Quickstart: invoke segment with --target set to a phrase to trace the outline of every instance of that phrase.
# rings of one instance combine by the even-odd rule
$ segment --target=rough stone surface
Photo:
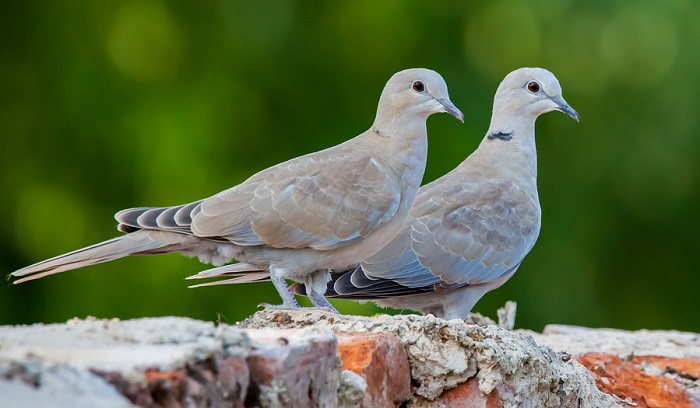
[[[37,361],[31,360],[32,356],[27,356],[28,360],[23,362],[8,361],[4,358],[0,358],[0,406],[7,408],[28,408],[32,407],[53,408],[73,407],[78,408],[116,408],[135,407],[132,403],[115,389],[105,380],[87,371],[64,365],[46,366]]]
[[[0,327],[0,372],[4,381],[0,381],[0,388],[13,388],[12,401],[18,406],[63,406],[125,407],[135,404],[140,406],[169,407],[243,406],[248,384],[248,368],[245,360],[251,347],[247,333],[228,326],[216,327],[212,324],[185,318],[166,318],[133,319],[129,321],[88,319],[74,319],[64,324]]]
[[[81,369],[94,369],[106,372],[118,373],[132,380],[143,380],[146,369],[157,369],[163,371],[171,371],[182,367],[192,359],[204,359],[215,353],[220,353],[225,341],[222,329],[215,328],[214,324],[185,318],[164,317],[121,321],[117,319],[105,320],[90,318],[85,320],[73,319],[64,324],[58,324],[4,327],[0,331],[0,356],[6,359],[24,361],[27,356],[42,362],[57,365],[65,364]],[[246,341],[244,335],[239,341]]]
[[[316,310],[306,311],[265,310],[257,313],[236,326],[242,328],[279,327],[327,327],[337,332],[393,333],[399,338],[408,354],[413,382],[417,385],[414,400],[408,404],[424,404],[424,400],[434,401],[446,390],[453,388],[473,377],[478,378],[478,390],[485,395],[497,392],[504,407],[519,406],[583,406],[598,407],[619,406],[612,397],[599,391],[591,377],[580,364],[537,344],[529,335],[510,332],[495,326],[484,327],[466,324],[458,320],[447,321],[430,316],[378,316],[373,318],[336,315]]]
[[[367,384],[364,378],[350,370],[343,370],[341,373],[341,380],[340,387],[338,391],[338,406],[346,408],[360,408],[366,394]]]
[[[557,351],[564,351],[574,355],[595,352],[611,354],[625,358],[632,355],[655,355],[678,358],[700,358],[700,334],[675,331],[653,331],[649,330],[629,331],[614,329],[594,329],[582,327],[559,325],[547,325],[542,334],[523,330],[518,332],[526,333],[532,336],[540,344],[546,345]]]
[[[700,408],[700,335],[668,331],[626,331],[550,325],[543,335],[523,330],[507,331],[480,315],[471,316],[469,322],[440,320],[430,316],[360,317],[335,315],[316,310],[290,311],[271,310],[260,312],[235,327],[177,317],[130,320],[74,319],[65,324],[0,327],[0,408],[47,407],[120,407],[143,406],[156,408],[185,407],[381,407],[386,406],[451,408],[456,407],[682,407]],[[499,319],[504,326],[513,321],[507,313]]]
[[[412,394],[410,369],[406,353],[397,336],[386,334],[358,333],[344,334],[338,333],[338,349],[344,370],[349,370],[361,376],[367,384],[366,393],[361,407],[395,407],[410,398]]]

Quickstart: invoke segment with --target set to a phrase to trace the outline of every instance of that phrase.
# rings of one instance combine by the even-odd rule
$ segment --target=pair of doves
[[[463,122],[463,113],[450,101],[446,83],[438,73],[427,69],[408,69],[392,75],[381,94],[374,123],[367,131],[337,146],[293,159],[256,173],[243,183],[203,200],[179,206],[131,208],[118,212],[115,217],[124,235],[25,267],[12,273],[18,283],[131,255],[147,255],[177,252],[217,266],[189,278],[227,277],[201,286],[271,280],[284,302],[277,308],[300,308],[293,293],[307,295],[315,306],[336,311],[325,297],[371,300],[382,306],[415,310],[449,319],[464,319],[483,294],[502,285],[516,270],[535,243],[540,230],[541,214],[536,183],[535,121],[539,115],[556,109],[578,120],[578,114],[563,98],[559,82],[549,71],[538,68],[521,68],[507,75],[496,91],[490,127],[477,150],[450,173],[420,188],[427,157],[427,117],[445,111]],[[291,289],[286,282],[287,278],[297,283]]]

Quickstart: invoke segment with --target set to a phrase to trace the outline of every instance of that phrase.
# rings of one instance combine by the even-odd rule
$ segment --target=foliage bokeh
[[[203,198],[240,182],[253,173],[280,161],[337,144],[369,127],[382,86],[393,72],[408,67],[430,67],[446,77],[452,99],[466,114],[465,126],[444,114],[429,119],[429,158],[426,182],[452,169],[478,145],[488,125],[493,94],[504,74],[521,66],[543,66],[558,75],[568,102],[582,114],[578,124],[554,112],[538,119],[539,185],[544,221],[539,241],[518,272],[504,287],[487,295],[474,309],[490,316],[508,298],[519,302],[517,326],[538,329],[548,323],[700,331],[699,275],[695,262],[700,220],[700,3],[688,0],[587,2],[545,0],[476,2],[380,1],[296,2],[292,0],[180,2],[155,0],[106,2],[85,0],[70,2],[4,1],[0,15],[0,198],[0,270],[8,273],[30,263],[115,236],[113,213],[122,208],[179,204]],[[232,322],[254,313],[259,302],[278,302],[273,286],[267,283],[189,290],[183,278],[207,267],[177,255],[133,257],[16,286],[4,285],[0,292],[0,324],[64,321],[74,316],[131,317],[178,315]],[[380,311],[372,306],[336,301],[343,313],[371,314]]]

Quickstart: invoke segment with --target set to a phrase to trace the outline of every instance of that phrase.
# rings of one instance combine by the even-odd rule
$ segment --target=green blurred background
[[[369,128],[383,84],[396,71],[410,67],[430,67],[445,76],[452,99],[466,114],[464,126],[445,114],[429,118],[430,146],[426,182],[451,170],[478,145],[488,126],[493,94],[503,76],[521,66],[542,66],[557,74],[568,102],[580,112],[581,124],[557,112],[546,115],[537,122],[540,198],[544,212],[540,240],[512,279],[504,287],[487,295],[474,309],[490,316],[509,298],[519,302],[517,326],[538,330],[548,323],[635,328],[670,328],[700,332],[700,274],[696,265],[700,213],[700,2],[690,0],[585,2],[555,0],[467,2],[397,1],[239,1],[173,2],[153,0],[104,2],[3,1],[0,9],[0,191],[0,271],[7,273],[34,262],[117,235],[112,214],[125,207],[181,204],[205,197],[238,183],[255,172],[284,160],[339,143]],[[189,290],[183,278],[208,267],[178,254],[153,257],[132,257],[16,286],[5,284],[0,290],[0,324],[64,321],[75,316],[132,317],[178,315],[233,322],[252,314],[260,302],[279,302],[271,283]],[[373,314],[381,309],[342,300],[335,303],[343,313]]]

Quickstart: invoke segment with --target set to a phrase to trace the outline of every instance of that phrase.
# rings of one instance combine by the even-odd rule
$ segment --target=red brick
[[[663,408],[667,407],[682,408],[689,408],[693,406],[687,393],[679,384],[669,378],[657,377],[644,373],[633,364],[622,360],[614,355],[599,353],[589,353],[578,357],[577,360],[591,372],[596,381],[598,388],[602,391],[612,395],[616,395],[623,399],[628,399],[640,408]]]
[[[255,404],[268,405],[278,403],[290,408],[298,407],[303,408],[334,406],[337,402],[337,395],[340,379],[340,362],[337,355],[337,340],[332,334],[312,336],[302,330],[288,329],[249,329],[247,332],[253,343],[253,349],[247,359],[251,382],[264,389],[259,395],[248,395],[252,399],[260,398],[269,400],[254,401]]]
[[[132,382],[121,375],[117,373],[109,373],[93,371],[112,384],[120,393],[126,397],[133,403],[139,406],[146,407],[179,408],[184,406],[184,400],[187,394],[187,387],[188,377],[186,369],[180,369],[172,371],[168,371],[148,370],[144,371],[145,384]]]
[[[412,396],[410,370],[407,355],[398,338],[391,334],[351,333],[342,334],[338,333],[338,349],[343,365],[343,369],[350,370],[363,377],[367,383],[367,393],[362,403],[362,407],[395,407]]]
[[[466,382],[454,388],[444,392],[439,398],[440,402],[450,408],[501,408],[501,403],[497,391],[494,391],[487,395],[483,394],[479,389],[478,384],[478,378],[472,377]]]
[[[633,356],[630,360],[636,364],[647,363],[665,371],[671,369],[680,374],[696,378],[700,378],[700,358],[693,359],[689,358],[673,358],[657,356]]]

